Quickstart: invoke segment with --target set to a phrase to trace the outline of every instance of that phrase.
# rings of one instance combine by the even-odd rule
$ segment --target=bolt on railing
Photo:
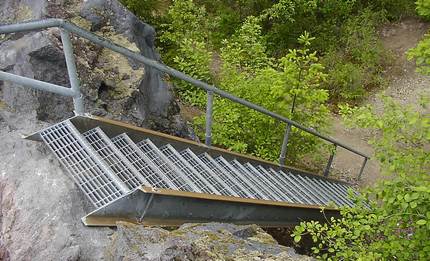
[[[73,33],[94,43],[123,55],[129,58],[140,62],[176,78],[183,80],[207,91],[208,95],[206,117],[206,127],[205,142],[207,146],[211,146],[211,134],[214,94],[230,100],[278,120],[287,124],[286,130],[282,146],[280,158],[280,165],[284,167],[290,131],[294,127],[311,134],[335,145],[343,148],[364,158],[358,177],[361,177],[368,159],[368,156],[330,137],[321,134],[313,129],[305,127],[296,122],[236,96],[187,75],[157,61],[150,59],[99,36],[62,19],[46,19],[42,20],[4,25],[0,25],[0,34],[39,30],[54,27],[60,28],[68,73],[71,88],[69,88],[45,82],[0,71],[0,79],[32,88],[51,92],[66,96],[72,97],[74,102],[74,110],[76,115],[84,114],[84,108],[82,96],[80,91],[78,78],[74,59],[72,46],[69,33]],[[324,173],[327,175],[334,157],[334,152],[330,157],[329,162]]]

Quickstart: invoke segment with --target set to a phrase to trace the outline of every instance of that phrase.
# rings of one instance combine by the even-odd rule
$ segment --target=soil
[[[416,46],[416,45],[430,28],[430,24],[419,20],[416,18],[409,18],[396,23],[386,25],[380,32],[382,41],[385,47],[393,53],[394,59],[393,65],[386,69],[385,77],[389,82],[388,86],[385,90],[372,93],[363,105],[368,104],[381,109],[382,103],[378,96],[382,92],[404,105],[417,105],[421,94],[425,93],[430,94],[430,77],[418,74],[415,70],[415,65],[413,61],[408,61],[406,55],[407,50]],[[334,115],[332,134],[333,137],[371,156],[374,149],[366,142],[373,137],[368,130],[355,128],[350,129],[345,126],[338,115]],[[355,180],[361,167],[362,161],[361,157],[357,156],[352,153],[339,148],[333,166],[333,173],[338,177],[350,181]],[[367,164],[359,185],[363,186],[367,186],[384,177],[382,175],[378,163],[372,159]]]

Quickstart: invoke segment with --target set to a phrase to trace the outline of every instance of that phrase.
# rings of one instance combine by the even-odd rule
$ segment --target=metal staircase
[[[62,86],[6,72],[0,70],[0,80],[35,89],[54,93],[72,98],[76,116],[27,137],[32,140],[44,141],[57,157],[79,187],[96,209],[83,218],[84,224],[94,226],[113,226],[118,220],[161,225],[177,225],[186,222],[205,222],[212,221],[242,223],[255,223],[266,226],[280,226],[311,219],[323,220],[332,216],[339,216],[339,206],[352,206],[353,202],[347,198],[349,184],[328,178],[337,147],[347,150],[363,160],[358,176],[360,178],[370,156],[306,126],[196,79],[154,60],[150,59],[62,19],[46,19],[15,24],[0,25],[0,34],[5,34],[56,28],[60,29],[70,86]],[[121,54],[130,59],[187,82],[207,92],[205,144],[197,143],[153,131],[98,117],[85,115],[84,97],[81,93],[70,34],[83,38],[97,45]],[[263,114],[285,124],[285,132],[278,165],[259,159],[235,153],[211,146],[213,102],[215,98],[226,99]],[[335,146],[326,165],[323,177],[285,166],[291,129],[296,128]],[[323,215],[320,211],[321,207],[326,207]]]
[[[347,197],[349,186],[345,183],[274,165],[251,158],[242,158],[220,149],[215,153],[209,149],[196,149],[196,144],[167,135],[163,135],[154,139],[148,136],[145,129],[134,130],[123,124],[92,117],[78,116],[54,125],[35,134],[28,138],[43,140],[57,157],[78,186],[95,207],[99,215],[108,206],[113,205],[119,200],[145,188],[151,191],[169,191],[175,193],[188,193],[191,198],[199,194],[209,199],[238,200],[252,200],[253,204],[268,205],[278,202],[290,207],[312,208],[350,206],[354,205]],[[146,218],[140,212],[139,215],[127,215],[128,220],[142,221]],[[218,220],[216,215],[208,215],[207,220]],[[188,216],[181,216],[177,218],[183,222],[188,220]],[[121,221],[121,215],[109,217]],[[240,216],[239,208],[234,215]],[[153,131],[152,135],[159,135]]]

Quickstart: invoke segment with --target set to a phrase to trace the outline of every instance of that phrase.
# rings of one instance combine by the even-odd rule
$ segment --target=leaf
[[[419,220],[415,223],[418,225],[424,225],[428,222],[426,220],[422,219],[420,220]]]
[[[301,236],[300,235],[296,235],[294,238],[294,240],[297,244],[301,239]]]

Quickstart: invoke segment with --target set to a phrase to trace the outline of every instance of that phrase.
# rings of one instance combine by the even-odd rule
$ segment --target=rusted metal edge
[[[319,220],[324,222],[328,218],[339,215],[339,210],[327,207],[321,214],[321,206],[313,206],[271,201],[240,198],[164,189],[157,189],[150,187],[141,187],[129,194],[105,206],[94,211],[81,219],[86,226],[116,226],[116,222],[123,221],[138,224],[164,226],[178,226],[185,223],[224,222],[239,224],[256,224],[266,227],[277,227],[290,226],[305,220]]]
[[[196,198],[203,199],[224,201],[244,203],[249,203],[254,204],[287,207],[301,208],[312,209],[316,209],[320,210],[323,206],[317,205],[312,205],[284,202],[286,201],[277,201],[247,198],[228,196],[211,194],[182,191],[160,188],[156,188],[143,186],[139,189],[146,193],[149,193],[163,195],[167,195],[183,197]],[[325,207],[324,205],[324,209],[329,210],[338,210],[337,208],[331,207]]]

